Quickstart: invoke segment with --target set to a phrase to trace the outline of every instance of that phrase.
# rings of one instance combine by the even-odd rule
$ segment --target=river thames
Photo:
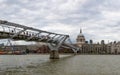
[[[56,60],[51,60],[49,59],[49,55],[0,55],[0,75],[120,75],[120,56],[118,55],[75,55],[77,56],[69,55],[60,55],[60,59]]]

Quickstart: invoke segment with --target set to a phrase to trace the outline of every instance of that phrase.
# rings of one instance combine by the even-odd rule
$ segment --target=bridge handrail
[[[4,20],[0,20],[0,24],[4,24],[10,26],[19,27],[25,29],[34,30],[35,31],[47,33],[52,34],[60,35],[64,36],[68,36],[70,35],[59,34],[51,32],[41,30],[34,28],[25,26],[18,24],[10,22]]]

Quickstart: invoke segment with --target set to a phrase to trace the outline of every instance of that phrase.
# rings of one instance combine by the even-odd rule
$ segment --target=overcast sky
[[[73,41],[76,41],[76,38],[79,33],[81,27],[83,29],[83,33],[85,36],[87,40],[92,39],[96,41],[99,41],[103,39],[107,41],[106,42],[109,40],[111,41],[115,40],[119,41],[120,39],[120,0],[0,0],[0,19],[9,21],[29,26],[43,30],[59,33],[68,34],[70,35]]]

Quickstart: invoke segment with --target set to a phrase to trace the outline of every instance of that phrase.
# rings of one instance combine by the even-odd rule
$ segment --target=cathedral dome
[[[78,36],[79,37],[84,37],[83,33],[82,35],[82,30],[80,28],[80,32]]]
[[[82,35],[82,30],[80,28],[80,32],[78,36],[77,37],[76,42],[77,40],[77,44],[80,48],[84,43],[85,45],[85,38],[83,34]]]
[[[84,37],[84,35],[80,33],[78,36],[79,37]]]

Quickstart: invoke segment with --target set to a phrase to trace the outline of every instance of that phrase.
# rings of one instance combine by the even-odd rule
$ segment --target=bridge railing
[[[4,37],[3,38],[7,37],[5,38],[10,38],[14,40],[21,40],[20,37],[24,37],[21,39],[28,41],[36,41],[34,40],[39,41],[41,42],[44,41],[49,43],[50,42],[54,43],[56,41],[60,41],[62,37],[66,36],[66,35],[54,33],[41,30],[30,27],[25,26],[18,24],[6,21],[0,20],[0,33],[2,34],[6,34],[2,36]]]

